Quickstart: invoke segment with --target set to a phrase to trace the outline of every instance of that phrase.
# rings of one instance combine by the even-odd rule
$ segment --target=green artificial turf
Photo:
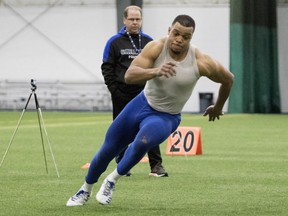
[[[89,162],[102,143],[107,129],[112,120],[112,113],[84,112],[43,112],[43,117],[60,176],[58,179],[49,147],[44,132],[44,146],[48,169],[48,175],[46,171],[37,115],[35,111],[26,111],[0,170],[0,215],[58,215],[72,216],[77,215],[115,215],[119,216],[157,215],[230,215],[262,215],[287,215],[288,204],[288,115],[230,114],[223,116],[220,121],[210,122],[204,117],[198,114],[183,114],[181,126],[201,127],[202,136],[203,154],[195,156],[169,156],[165,154],[167,142],[162,143],[161,148],[164,165],[169,174],[169,178],[156,178],[147,176],[150,171],[148,163],[140,163],[132,169],[132,177],[122,177],[117,183],[112,202],[109,206],[103,206],[97,203],[94,196],[98,190],[102,181],[115,167],[115,161],[111,162],[107,170],[101,177],[98,184],[94,185],[92,197],[86,205],[78,207],[65,207],[66,202],[82,185],[87,170],[80,167]],[[22,112],[0,112],[0,158],[1,162]]]

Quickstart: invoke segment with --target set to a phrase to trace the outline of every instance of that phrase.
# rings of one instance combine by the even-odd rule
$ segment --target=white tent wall
[[[48,4],[43,1],[44,5],[31,1],[18,0],[19,4],[9,7],[2,5],[0,9],[0,80],[25,81],[29,82],[31,78],[41,81],[80,82],[103,82],[101,71],[102,55],[105,44],[108,38],[117,32],[116,7],[114,0],[106,1],[81,0],[59,1],[62,3],[53,7],[53,0]],[[204,52],[208,53],[229,68],[229,6],[228,1],[213,1],[209,0],[203,1],[192,0],[175,3],[167,1],[151,1],[143,0],[143,30],[155,39],[164,36],[167,32],[172,20],[176,15],[185,13],[190,15],[196,20],[196,30],[192,42]],[[205,78],[201,78],[192,96],[184,108],[184,112],[199,112],[199,92],[212,92],[216,99],[218,86]],[[278,17],[281,24],[287,23],[287,8],[280,8]],[[282,75],[281,81],[287,79],[287,66],[284,60],[280,66]],[[283,30],[279,25],[279,42],[285,43],[281,34],[287,34],[287,30]],[[288,112],[288,103],[282,96],[282,112]],[[283,45],[279,46],[281,55],[288,54]],[[282,82],[281,91],[286,90],[282,88]],[[225,111],[228,109],[226,104]]]
[[[100,71],[100,66],[102,59],[102,51],[108,37],[115,33],[116,25],[116,8],[80,7],[53,7],[34,21],[35,17],[39,16],[47,7],[38,7],[27,6],[13,9],[21,15],[17,15],[11,9],[0,7],[0,27],[1,31],[0,40],[0,64],[1,78],[9,79],[26,80],[32,78],[39,80],[93,81],[102,79]],[[33,22],[28,24],[26,22]]]

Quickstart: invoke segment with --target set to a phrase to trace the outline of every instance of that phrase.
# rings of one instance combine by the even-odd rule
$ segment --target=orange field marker
[[[171,134],[168,139],[168,142],[166,150],[166,155],[183,155],[188,156],[202,154],[202,145],[201,132],[201,128],[199,127],[178,127],[176,131]]]

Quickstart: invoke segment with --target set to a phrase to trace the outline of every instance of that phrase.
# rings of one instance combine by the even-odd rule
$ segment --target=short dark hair
[[[193,18],[187,15],[178,15],[174,20],[172,23],[173,26],[176,22],[177,22],[183,26],[188,27],[193,27],[193,28],[195,32],[195,22]]]

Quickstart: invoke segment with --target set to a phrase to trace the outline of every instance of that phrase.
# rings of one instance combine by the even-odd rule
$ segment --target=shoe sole
[[[150,173],[149,176],[154,177],[168,177],[168,176],[167,172],[166,174],[162,174],[158,175],[157,173]]]
[[[71,198],[66,202],[66,206],[70,207],[75,206],[82,206],[86,204],[89,200],[92,194],[92,192],[91,192],[87,200],[88,201],[83,202],[85,203],[80,203],[74,202],[70,200]]]
[[[80,203],[74,204],[76,203],[66,203],[66,206],[70,207],[75,206],[83,206],[85,204]]]
[[[101,200],[101,199],[97,197],[97,194],[96,196],[96,200],[99,204],[104,205],[109,205],[111,201],[110,202],[102,201]]]

